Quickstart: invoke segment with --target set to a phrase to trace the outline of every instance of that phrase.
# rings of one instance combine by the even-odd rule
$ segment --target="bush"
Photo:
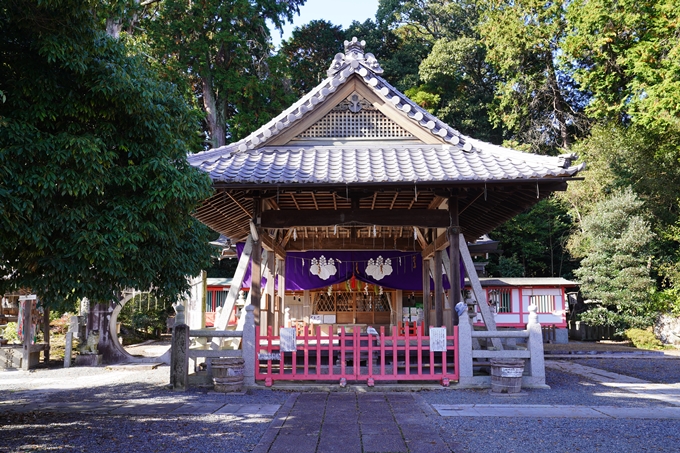
[[[644,329],[632,328],[624,331],[624,337],[632,342],[636,348],[647,349],[664,349],[663,343],[657,338],[655,336],[651,328]]]
[[[60,316],[54,319],[50,316],[51,320],[50,325],[50,333],[58,335],[65,335],[69,329],[71,316],[73,316],[72,314],[67,312]]]
[[[7,324],[6,325],[3,335],[3,338],[8,340],[10,343],[18,341],[18,335],[17,330],[18,326],[16,322],[11,322]]]

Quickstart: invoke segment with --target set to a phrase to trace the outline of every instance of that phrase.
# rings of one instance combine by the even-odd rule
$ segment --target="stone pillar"
[[[190,344],[189,326],[185,324],[183,309],[182,315],[178,312],[175,325],[172,332],[172,340],[170,366],[170,384],[173,390],[180,391],[185,391],[188,387],[189,350]]]
[[[529,370],[530,376],[523,377],[523,383],[532,386],[546,386],[545,379],[545,367],[543,341],[541,326],[538,320],[537,307],[533,304],[528,307],[530,313],[528,319],[527,329],[529,332],[529,337],[527,340],[527,349],[530,353],[530,358],[525,365],[525,370]]]
[[[459,383],[462,385],[470,385],[474,383],[473,378],[472,335],[471,337],[472,327],[472,319],[465,313],[460,319],[458,327],[458,343],[459,365]]]
[[[31,333],[31,314],[33,305],[35,301],[34,299],[26,299],[24,300],[20,300],[20,312],[22,316],[19,317],[18,321],[22,326],[23,337],[22,342],[22,352],[23,356],[22,361],[22,370],[26,371],[38,364],[35,358],[35,353],[32,352],[33,339]]]
[[[107,364],[112,364],[124,362],[128,358],[114,345],[114,337],[116,334],[115,326],[110,325],[111,316],[116,306],[116,302],[110,302],[106,303],[98,303],[91,309],[88,319],[88,335],[94,330],[98,330],[99,340],[97,349],[98,354],[102,356],[102,363]],[[87,342],[87,336],[80,343]]]
[[[242,357],[244,361],[244,384],[246,387],[255,385],[255,367],[257,366],[256,353],[256,342],[254,312],[255,308],[253,304],[251,304],[245,307],[246,312],[245,323],[243,328],[242,347]]]
[[[50,353],[50,321],[49,317],[50,311],[48,307],[44,307],[43,312],[43,326],[42,324],[44,343],[45,343],[44,348],[44,362],[49,365]]]

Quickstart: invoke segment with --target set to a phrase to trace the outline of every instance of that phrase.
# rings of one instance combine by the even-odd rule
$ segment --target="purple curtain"
[[[286,258],[286,290],[296,291],[323,288],[350,280],[354,275],[357,280],[386,288],[414,291],[422,291],[422,260],[420,252],[406,252],[390,250],[349,251],[321,250],[304,252],[288,252]],[[319,263],[323,257],[327,265],[332,258],[335,272],[331,275],[316,275],[312,271],[313,260]],[[383,260],[383,272],[386,268],[387,260],[390,260],[391,272],[388,276],[380,272],[370,274],[366,272],[370,260],[377,261],[380,256]],[[251,268],[249,264],[245,276],[243,286],[250,287],[251,281]],[[464,286],[465,278],[464,266],[461,258],[461,286]],[[450,284],[442,269],[444,289],[450,289]],[[240,259],[245,243],[238,243],[237,248],[237,253]],[[430,290],[434,289],[434,282],[430,278]],[[266,286],[266,279],[262,278],[262,287]]]

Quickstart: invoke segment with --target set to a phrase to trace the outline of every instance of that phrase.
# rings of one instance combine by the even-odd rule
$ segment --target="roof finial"
[[[351,41],[344,41],[345,54],[348,58],[351,54],[355,59],[363,59],[364,51],[366,43],[364,40],[358,41],[357,37],[353,37]]]
[[[333,76],[347,66],[351,66],[352,71],[357,69],[360,65],[372,71],[377,74],[381,74],[383,71],[373,54],[364,52],[365,48],[366,42],[362,40],[360,41],[354,36],[351,41],[344,41],[345,50],[345,54],[341,53],[336,54],[332,63],[327,72],[329,76]]]

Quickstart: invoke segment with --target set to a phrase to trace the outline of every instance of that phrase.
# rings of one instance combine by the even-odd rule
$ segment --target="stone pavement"
[[[314,393],[292,394],[252,453],[287,453],[293,451],[297,453],[367,453],[371,452],[450,453],[457,448],[453,445],[447,445],[440,434],[440,427],[433,419],[437,414],[414,393],[383,393],[379,392],[361,393],[357,392],[325,393]]]

